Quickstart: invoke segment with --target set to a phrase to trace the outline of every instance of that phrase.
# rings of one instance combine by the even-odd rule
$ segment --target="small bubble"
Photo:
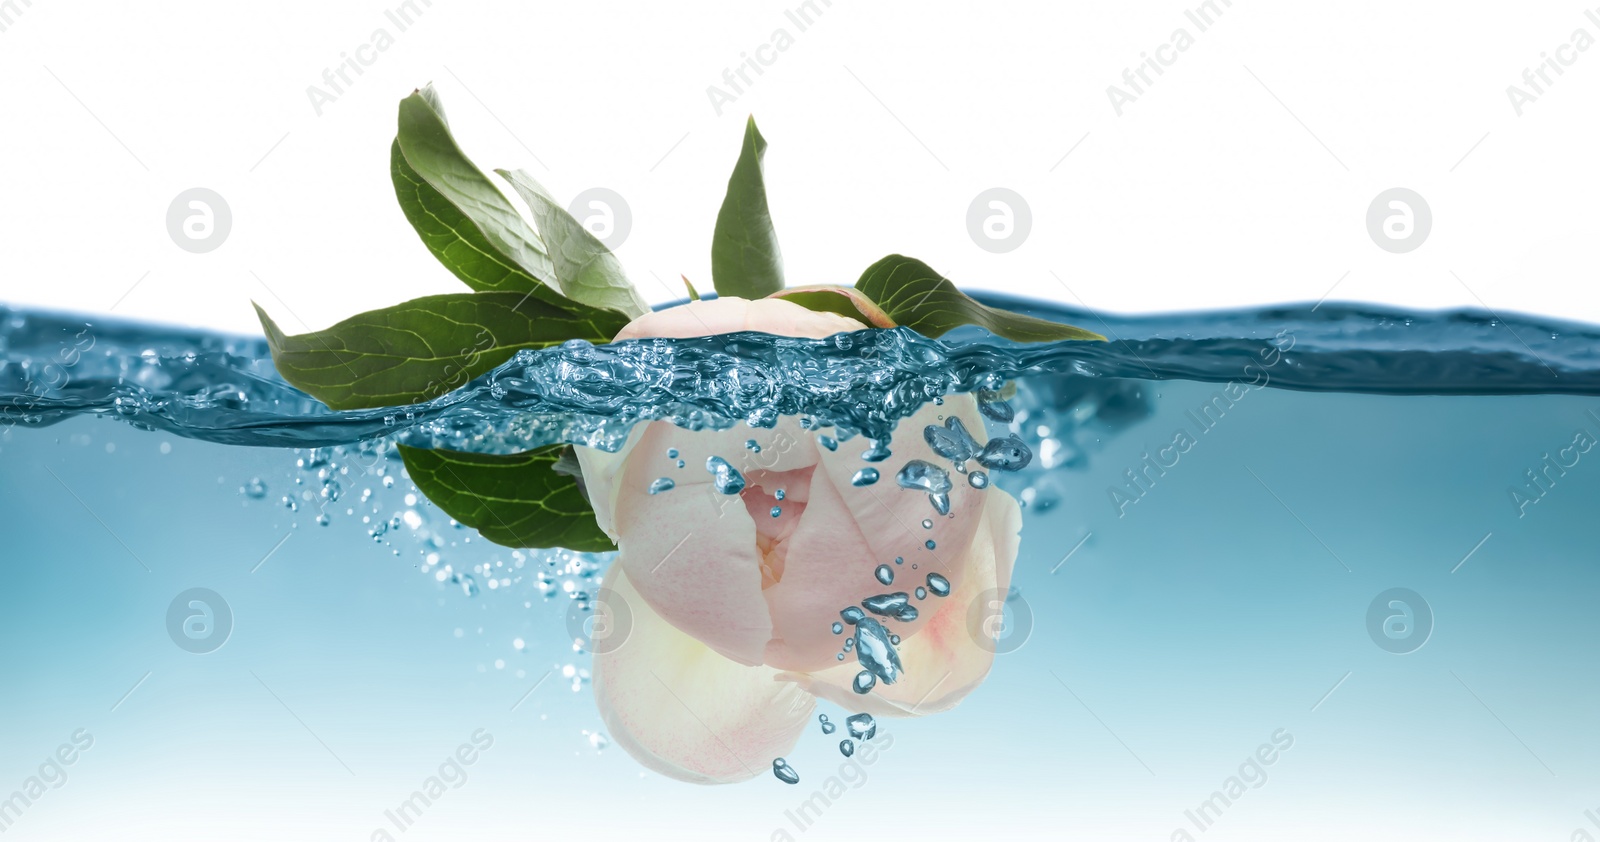
[[[853,485],[859,487],[868,486],[876,483],[880,477],[878,469],[868,467],[858,470],[853,477],[851,481]]]
[[[676,459],[679,455],[679,451],[675,448],[669,448],[666,452],[667,458],[672,459]]]
[[[1018,471],[1025,467],[1032,461],[1033,453],[1024,442],[1012,435],[991,440],[976,459],[989,470]]]
[[[943,427],[936,425],[928,425],[924,431],[925,441],[935,452],[954,463],[958,468],[977,454],[982,449],[966,429],[960,419],[954,416],[950,416]]]
[[[745,488],[746,482],[742,474],[724,459],[717,456],[712,456],[707,459],[706,468],[713,476],[713,485],[717,492],[726,495],[737,495]]]
[[[918,600],[922,600],[926,598],[927,592],[925,588],[921,586],[915,587],[914,594]]]
[[[832,632],[836,635],[843,633],[843,624],[837,621],[832,624]]]
[[[981,413],[992,420],[1004,424],[1010,424],[1016,415],[1010,405],[1000,397],[998,392],[990,390],[985,390],[977,392],[978,407]]]
[[[837,440],[831,436],[823,435],[818,435],[818,443],[830,451],[836,451],[838,446]]]
[[[849,739],[845,739],[838,745],[842,755],[846,757],[851,757],[854,753],[855,749],[854,742]]]
[[[947,578],[937,573],[929,573],[927,576],[927,586],[929,590],[937,596],[942,597],[948,596],[951,590],[951,586]]]
[[[871,671],[865,670],[861,670],[853,680],[852,689],[858,694],[865,694],[871,691],[878,681],[876,677]]]
[[[968,475],[969,486],[978,489],[986,488],[989,484],[989,477],[984,471],[975,471]]]
[[[263,480],[258,477],[254,477],[247,481],[240,491],[244,495],[253,499],[263,499],[267,493],[268,489]]]
[[[782,512],[781,507],[777,506],[773,506],[770,511],[771,517],[776,518],[780,516]]]
[[[799,783],[800,778],[797,772],[791,767],[787,763],[784,759],[780,757],[774,760],[772,765],[774,774],[779,780],[791,785]]]
[[[887,565],[879,565],[876,569],[874,574],[877,581],[884,585],[892,585],[894,578],[894,573],[892,568]]]
[[[936,547],[936,542],[931,539],[925,542],[925,547],[929,550],[934,550]]]
[[[881,616],[892,616],[905,607],[909,600],[909,596],[903,592],[874,595],[865,599],[861,602],[867,609]]]
[[[664,476],[653,481],[648,488],[648,493],[652,495],[671,490],[675,487],[675,482],[670,478]]]
[[[944,469],[922,460],[909,460],[897,474],[896,481],[900,487],[910,490],[920,490],[930,494],[945,494],[951,490],[952,484],[948,474]]]

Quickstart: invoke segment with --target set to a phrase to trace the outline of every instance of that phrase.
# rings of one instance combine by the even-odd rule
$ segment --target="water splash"
[[[1015,345],[969,327],[933,341],[905,329],[859,332],[843,343],[745,333],[690,339],[655,339],[524,352],[461,390],[411,406],[334,412],[289,386],[276,374],[262,339],[0,308],[0,424],[49,425],[80,414],[108,415],[142,427],[220,443],[265,446],[322,446],[385,437],[420,446],[505,453],[562,441],[615,449],[638,420],[669,420],[689,429],[725,429],[743,420],[765,427],[784,414],[810,417],[815,429],[834,427],[824,445],[862,436],[874,442],[863,456],[883,459],[894,425],[926,403],[951,394],[977,391],[984,415],[998,423],[1022,423],[1064,399],[1102,400],[1103,419],[1115,418],[1117,381],[1241,382],[1287,389],[1405,394],[1600,394],[1600,327],[1527,316],[1501,320],[1481,311],[1423,313],[1359,306],[1293,307],[1120,318],[991,296],[992,303],[1050,318],[1100,326],[1114,341]],[[999,399],[1006,382],[1025,375],[1036,391]]]

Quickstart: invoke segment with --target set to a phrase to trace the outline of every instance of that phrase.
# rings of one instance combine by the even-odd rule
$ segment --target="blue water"
[[[0,309],[0,548],[9,585],[0,597],[0,823],[7,838],[367,839],[380,827],[406,839],[520,838],[851,839],[886,826],[905,839],[1056,833],[1083,839],[1322,838],[1568,839],[1600,818],[1600,682],[1589,665],[1600,633],[1600,456],[1573,443],[1600,438],[1600,328],[1550,320],[1325,306],[1118,319],[1033,305],[1114,338],[1109,344],[1017,347],[955,333],[940,343],[892,331],[817,342],[754,336],[557,349],[519,357],[461,392],[409,409],[332,413],[281,382],[259,339]],[[786,760],[802,779],[695,788],[644,771],[606,736],[588,689],[588,655],[573,648],[574,605],[600,581],[607,557],[495,547],[419,498],[391,451],[394,440],[502,452],[560,440],[611,445],[643,417],[713,428],[797,413],[871,439],[926,398],[1008,382],[1032,465],[997,481],[1027,504],[1004,650],[986,684],[950,713],[881,723],[874,753],[841,757],[835,737],[809,731]],[[167,631],[168,605],[190,588],[206,588],[227,608],[218,648],[200,655]],[[475,763],[401,835],[386,816],[464,744]],[[1368,629],[1369,605],[1396,587],[1428,628],[1395,638]],[[41,774],[47,789],[19,810],[2,799]],[[1236,775],[1245,788],[1224,803],[1211,800]],[[841,727],[850,711],[822,706]],[[1248,761],[1266,743],[1274,762]]]

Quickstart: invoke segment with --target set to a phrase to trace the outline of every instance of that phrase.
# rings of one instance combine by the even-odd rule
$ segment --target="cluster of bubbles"
[[[295,471],[283,481],[284,492],[278,495],[278,505],[291,512],[310,515],[317,524],[326,526],[340,516],[360,523],[372,541],[389,548],[393,557],[414,553],[418,571],[473,598],[485,590],[508,589],[531,578],[538,593],[547,600],[562,597],[589,609],[605,565],[605,556],[559,549],[523,550],[489,546],[486,558],[458,564],[447,556],[475,542],[474,533],[436,509],[405,476],[394,443],[380,439],[356,444],[296,450]],[[249,477],[238,490],[246,500],[264,500],[271,496],[269,483],[260,477]],[[290,527],[300,528],[298,519]]]
[[[903,591],[877,593],[839,611],[843,623],[833,622],[834,634],[842,634],[844,623],[855,627],[852,637],[846,639],[839,660],[852,650],[862,668],[851,685],[857,694],[869,694],[878,683],[893,684],[904,670],[896,649],[901,639],[884,626],[887,621],[907,623],[916,621],[921,614],[911,600],[924,601],[930,593],[941,598],[950,595],[949,579],[937,573],[927,573],[925,586],[919,585],[910,593]],[[924,428],[924,439],[934,452],[949,462],[955,472],[969,476],[969,484],[977,491],[989,487],[988,474],[968,467],[974,461],[990,471],[1017,472],[1034,460],[1031,448],[1015,435],[999,436],[981,446],[956,414],[948,416],[942,424],[930,424]],[[935,512],[942,517],[950,514],[950,495],[954,486],[948,469],[924,460],[908,460],[895,476],[899,488],[926,493]],[[1010,423],[1016,417],[1013,409],[997,391],[983,391],[977,395],[980,412],[995,423]],[[888,588],[896,581],[895,567],[880,563],[873,572],[877,584]],[[938,545],[930,538],[923,545],[931,552]],[[922,520],[923,528],[932,529],[932,519]],[[904,564],[904,557],[894,558],[895,565]]]
[[[1034,461],[1034,451],[1016,434],[995,437],[982,446],[953,413],[941,423],[924,427],[924,439],[932,451],[950,463],[950,470],[925,460],[909,459],[895,475],[898,487],[925,493],[938,516],[950,515],[950,495],[955,487],[949,470],[968,477],[968,485],[977,492],[990,487],[989,472],[1018,473]],[[921,615],[913,600],[948,597],[953,589],[947,576],[931,572],[911,591],[878,592],[838,611],[840,620],[831,623],[832,634],[843,635],[847,627],[853,627],[836,658],[842,662],[852,651],[862,668],[851,681],[854,693],[866,695],[880,683],[893,685],[905,672],[897,649],[902,639],[890,631],[886,622],[914,623]],[[980,414],[996,424],[1012,425],[1018,415],[999,390],[985,389],[976,394]],[[870,715],[862,712],[846,719],[851,736],[840,743],[840,751],[846,758],[854,754],[857,740],[872,738],[876,724]],[[897,579],[895,567],[904,564],[904,556],[894,558],[894,566],[883,562],[873,570],[873,579],[881,587],[892,587]],[[781,757],[773,761],[774,776],[785,783],[798,784],[799,774]],[[863,458],[868,461],[881,461],[892,455],[883,441],[875,439]],[[877,482],[879,471],[865,467],[856,473],[853,484],[860,486]],[[733,469],[723,460],[712,456],[706,469],[719,476]],[[824,735],[833,733],[835,727],[824,713],[819,718]],[[830,437],[818,436],[832,450],[838,443]],[[931,552],[937,544],[930,538],[923,545]],[[925,518],[923,527],[931,530],[934,521]],[[736,493],[744,487],[741,477],[737,489],[722,493]],[[973,461],[984,470],[970,468]]]
[[[327,527],[335,521],[361,527],[369,538],[396,559],[409,558],[413,567],[441,589],[441,594],[468,600],[483,599],[485,593],[498,592],[521,602],[524,610],[557,602],[574,611],[592,612],[609,556],[558,549],[507,549],[479,539],[476,532],[451,519],[426,498],[407,477],[397,450],[389,440],[381,439],[356,444],[294,450],[292,466],[280,476],[243,476],[237,492],[246,505],[268,504],[290,513],[292,529],[311,521]],[[548,665],[551,684],[561,683],[580,694],[593,680],[582,641],[574,641],[569,657]],[[515,662],[531,648],[523,636],[507,635],[509,653],[499,658],[491,655],[478,664],[477,671],[504,670],[531,681],[545,668],[520,669]],[[584,730],[579,735],[596,752],[609,745],[609,738],[597,730]],[[457,639],[472,636],[471,626],[454,630]]]
[[[950,464],[948,468],[920,459],[909,459],[894,476],[900,488],[925,493],[934,511],[941,517],[951,515],[950,495],[954,489],[951,471],[966,476],[969,487],[978,492],[990,487],[989,471],[1016,474],[1034,462],[1034,451],[1014,432],[992,438],[982,446],[953,413],[940,424],[926,425],[922,435],[932,451]],[[836,658],[842,661],[853,652],[861,668],[851,685],[856,694],[869,694],[879,683],[894,684],[905,670],[897,649],[902,639],[885,624],[891,622],[912,623],[921,615],[914,601],[950,596],[951,582],[939,573],[929,573],[913,590],[876,593],[840,610],[840,621],[832,622],[832,634],[844,635],[847,626],[853,627]],[[727,458],[713,454],[705,462],[715,492],[732,497],[746,490],[747,480]],[[976,395],[981,415],[997,424],[1013,425],[1018,415],[998,389],[982,389]],[[798,423],[806,430],[832,426],[832,433],[817,433],[816,442],[828,451],[837,451],[840,441],[855,437],[856,431],[827,424],[815,417],[803,416]],[[885,438],[871,438],[861,458],[869,463],[886,461],[892,454]],[[798,783],[798,774],[783,757],[773,760],[774,775],[788,783]],[[881,476],[879,469],[869,466],[857,470],[851,481],[857,487],[875,484]],[[873,569],[874,580],[882,587],[892,587],[896,580],[895,567],[885,563]],[[677,483],[664,475],[651,482],[646,491],[653,496],[674,489]],[[854,739],[867,738],[855,733],[859,722],[868,737],[875,727],[867,713],[849,719]],[[676,448],[669,448],[665,455],[681,469],[685,466]],[[853,739],[845,739],[839,748],[848,757],[856,749]],[[763,449],[755,439],[748,439],[744,449],[757,454]],[[782,505],[771,506],[770,515],[775,518],[782,516]],[[931,552],[938,544],[930,537],[923,546]],[[824,733],[831,733],[833,725],[823,716]],[[786,495],[780,488],[773,495],[780,504]],[[932,518],[921,521],[925,530],[933,528]],[[894,558],[895,566],[904,564],[904,556]],[[932,400],[942,405],[942,396]]]
[[[1117,433],[1153,414],[1153,399],[1160,396],[1149,382],[1131,379],[1106,379],[1063,376],[1029,377],[1005,403],[1012,411],[1010,418],[988,415],[992,419],[1005,424],[1010,434],[1035,442],[1036,458],[1006,476],[1002,484],[1035,516],[1051,510],[1063,499],[1074,473],[1088,470],[1090,457]],[[983,398],[996,392],[978,392],[980,411],[998,406]]]
[[[846,727],[849,737],[842,739],[839,745],[840,753],[846,757],[852,757],[859,742],[870,740],[876,735],[876,721],[870,714],[861,713],[850,716],[846,719]],[[798,772],[782,756],[772,760],[773,775],[779,780],[788,784],[798,784],[800,780]],[[836,726],[826,714],[819,714],[819,724],[824,735],[835,734]]]
[[[511,550],[465,565],[448,558],[475,536],[434,507],[405,478],[391,439],[382,438],[356,444],[297,450],[296,472],[280,485],[279,503],[290,511],[310,513],[321,526],[340,516],[360,521],[373,541],[388,547],[397,558],[408,549],[416,554],[417,570],[469,597],[530,581],[544,601],[567,600],[577,611],[591,611],[605,565],[603,556],[559,550]],[[1077,412],[1061,412],[1059,396],[1028,391],[1006,393],[997,388],[977,390],[978,407],[989,423],[1006,428],[982,446],[954,414],[923,429],[924,441],[948,466],[918,459],[906,461],[894,475],[898,487],[926,494],[936,515],[948,516],[957,476],[964,476],[974,492],[992,485],[991,474],[1008,475],[1007,487],[1038,509],[1049,508],[1048,470],[1084,459],[1073,434],[1120,417],[1137,421],[1142,397],[1105,389],[1079,396]],[[904,672],[892,623],[911,623],[919,618],[918,601],[950,595],[950,581],[939,573],[928,573],[908,591],[892,591],[903,556],[873,569],[873,581],[883,589],[842,610],[832,632],[845,637],[839,661],[853,654],[861,667],[851,685],[861,695],[900,680]],[[716,492],[736,496],[746,489],[746,479],[729,460],[713,455],[704,464]],[[800,426],[816,432],[818,444],[830,450],[860,434],[805,415]],[[570,662],[556,668],[576,693],[591,679],[588,668]],[[253,476],[241,484],[240,494],[252,501],[271,497],[268,481]],[[840,752],[850,757],[862,735],[853,733],[864,720],[863,734],[874,730],[869,716],[851,717],[852,736],[841,741]],[[886,439],[869,438],[863,461],[882,462],[892,457]],[[856,471],[852,482],[861,487],[879,482],[881,470],[869,464]],[[647,489],[652,495],[671,491],[677,483],[669,476],[660,476]],[[799,778],[791,766],[773,764],[779,779]],[[686,467],[677,450],[666,452],[670,466]],[[779,489],[771,515],[780,516],[784,494]],[[758,454],[761,445],[750,439],[744,448]],[[1038,455],[1024,440],[1024,436],[1037,441]],[[573,642],[575,652],[583,654],[582,640]],[[930,538],[923,545],[931,551],[937,546]],[[1028,471],[1037,464],[1047,470]]]

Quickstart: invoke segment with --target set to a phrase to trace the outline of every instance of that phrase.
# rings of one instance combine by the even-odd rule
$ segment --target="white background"
[[[1279,3],[1237,0],[1202,34],[1183,14],[1199,3],[975,4],[833,1],[804,33],[783,14],[800,3],[476,3],[435,0],[403,34],[383,15],[394,3],[99,3],[5,0],[0,65],[6,91],[0,146],[0,301],[255,332],[249,299],[260,300],[289,329],[321,327],[361,310],[462,287],[426,253],[397,208],[386,167],[397,102],[419,84],[436,83],[461,143],[482,166],[526,167],[564,200],[591,186],[613,188],[632,206],[633,230],[618,254],[651,301],[681,297],[680,272],[709,289],[709,237],[746,114],[754,111],[768,140],[769,192],[792,283],[853,282],[868,263],[894,250],[920,257],[967,287],[1005,290],[1124,312],[1354,299],[1423,308],[1480,306],[1600,321],[1594,269],[1596,92],[1600,92],[1600,45],[1587,50],[1518,116],[1505,90],[1581,28],[1600,37],[1583,4]],[[220,249],[199,256],[179,249],[166,232],[166,207],[182,189],[199,186],[218,191],[232,207],[233,231]],[[1377,247],[1366,230],[1366,207],[1382,189],[1416,189],[1432,207],[1433,232],[1417,251],[1394,255]],[[967,234],[967,205],[989,187],[1015,189],[1031,206],[1032,234],[1015,252],[991,255]],[[1182,26],[1196,39],[1119,117],[1106,90]],[[706,90],[783,27],[795,41],[719,116]],[[306,90],[384,27],[394,44],[318,115]]]

